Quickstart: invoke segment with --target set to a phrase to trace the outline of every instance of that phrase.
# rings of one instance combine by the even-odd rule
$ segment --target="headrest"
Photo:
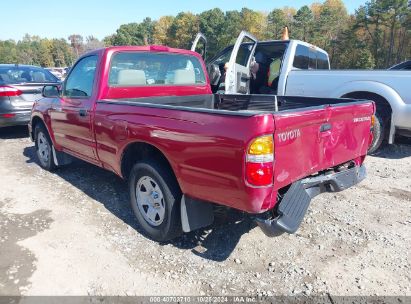
[[[174,84],[195,84],[195,73],[193,69],[178,69],[180,70],[175,70]]]
[[[268,65],[268,58],[265,54],[260,51],[255,54],[255,61],[259,63]]]
[[[141,85],[146,85],[146,78],[144,70],[124,69],[124,70],[120,70],[118,74],[118,80],[117,84],[120,85],[126,86]]]
[[[36,82],[45,82],[46,80],[44,73],[40,72],[33,72],[32,77],[33,81]]]

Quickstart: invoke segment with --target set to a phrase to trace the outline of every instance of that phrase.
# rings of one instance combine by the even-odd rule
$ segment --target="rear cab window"
[[[108,82],[110,87],[133,87],[156,86],[168,86],[181,85],[185,86],[198,85],[206,85],[206,78],[202,66],[198,58],[191,55],[163,52],[127,51],[114,53],[111,62]]]

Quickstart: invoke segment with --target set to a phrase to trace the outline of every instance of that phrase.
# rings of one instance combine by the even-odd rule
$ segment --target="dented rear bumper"
[[[316,176],[307,178],[294,182],[285,194],[277,208],[277,212],[278,216],[273,219],[256,218],[257,224],[267,236],[276,236],[285,232],[289,233],[293,233],[297,231],[306,213],[312,198],[324,192],[339,192],[359,183],[366,177],[366,170],[364,166],[357,166],[343,171],[330,174],[323,174]]]

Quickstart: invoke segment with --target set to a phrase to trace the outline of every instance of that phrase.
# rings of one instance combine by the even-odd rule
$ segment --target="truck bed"
[[[212,94],[208,95],[178,96],[151,97],[120,99],[112,99],[103,101],[115,103],[121,102],[132,105],[137,105],[150,106],[163,108],[175,107],[180,110],[206,112],[210,110],[215,113],[220,112],[221,114],[242,115],[249,116],[261,113],[272,113],[288,111],[292,110],[296,111],[314,107],[329,105],[352,103],[363,103],[364,101],[354,99],[340,98],[326,98],[293,96],[283,96],[252,94],[245,95],[235,94]]]
[[[98,100],[95,113],[96,137],[99,159],[114,171],[120,174],[121,170],[118,166],[125,146],[130,142],[137,140],[155,145],[169,160],[184,193],[197,199],[218,203],[252,213],[259,213],[273,207],[276,202],[276,192],[296,181],[306,177],[347,163],[361,165],[366,154],[370,141],[371,117],[375,109],[372,102],[343,99],[296,97],[281,97],[261,95],[207,95]],[[244,183],[244,154],[251,140],[259,136],[272,134],[274,141],[274,179],[272,188],[253,188]]]

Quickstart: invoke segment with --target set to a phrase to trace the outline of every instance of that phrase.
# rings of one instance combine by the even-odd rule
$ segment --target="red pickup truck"
[[[213,94],[204,62],[198,53],[162,46],[112,47],[94,51],[83,56],[78,60],[61,86],[46,86],[43,90],[43,98],[34,104],[29,127],[31,136],[35,143],[40,165],[47,171],[68,163],[73,156],[111,171],[128,181],[131,206],[142,229],[152,239],[160,241],[170,240],[182,233],[210,225],[213,221],[213,206],[220,205],[236,208],[250,214],[267,235],[272,236],[285,232],[292,233],[297,230],[313,197],[323,192],[340,191],[358,183],[365,178],[364,158],[372,138],[371,132],[375,107],[373,102],[344,99],[327,99],[303,97],[279,97],[270,95],[232,94]],[[238,76],[239,85],[245,81]]]

